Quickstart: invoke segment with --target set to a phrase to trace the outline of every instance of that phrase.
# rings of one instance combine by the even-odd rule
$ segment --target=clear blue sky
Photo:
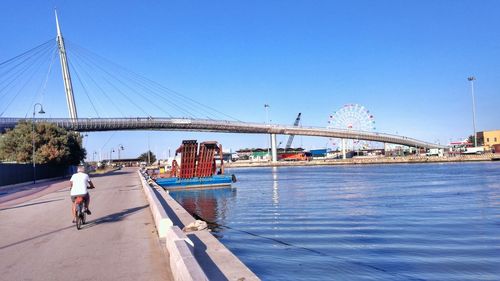
[[[377,122],[377,132],[395,133],[432,142],[439,141],[443,143],[464,138],[472,133],[472,116],[470,87],[466,77],[476,75],[477,131],[500,129],[498,103],[500,99],[500,1],[223,1],[48,1],[4,0],[0,5],[0,61],[4,61],[56,36],[53,9],[57,6],[65,39],[181,93],[243,121],[264,122],[266,117],[263,104],[270,104],[270,117],[273,123],[292,124],[298,111],[303,113],[303,125],[326,126],[329,115],[347,103],[361,103],[372,112]],[[268,138],[260,135],[212,134],[157,132],[118,132],[114,133],[90,133],[85,143],[91,160],[94,151],[107,151],[122,144],[125,148],[121,156],[134,157],[147,149],[148,138],[152,150],[162,157],[170,147],[173,151],[183,139],[216,140],[231,149],[265,146]],[[23,105],[8,112],[7,116],[25,116],[34,102],[43,102],[48,115],[54,117],[67,117],[67,113],[58,60],[44,96],[30,96]],[[75,84],[75,93],[81,116],[93,116],[85,97]],[[296,138],[295,146],[301,143],[307,148],[323,147],[328,141],[321,138]],[[106,101],[96,101],[98,108],[106,108]],[[135,108],[124,106],[121,110],[135,112]],[[286,136],[278,139],[286,143]]]

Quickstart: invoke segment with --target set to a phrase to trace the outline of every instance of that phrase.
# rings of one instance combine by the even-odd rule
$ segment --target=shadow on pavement
[[[109,172],[100,174],[89,174],[90,179],[95,178],[103,177],[108,176],[114,176],[127,174],[131,174],[131,172],[117,171],[111,171],[113,172]]]
[[[46,236],[75,227],[74,225],[72,225],[52,231],[41,234],[30,238],[25,239],[3,246],[0,247],[0,250],[21,244],[32,240],[40,238]]]
[[[126,217],[143,209],[148,208],[149,205],[143,205],[145,206],[136,207],[123,210],[123,211],[108,215],[104,217],[97,219],[93,221],[89,221],[85,226],[84,224],[84,228],[89,228],[100,224],[117,222],[122,220]]]
[[[5,210],[21,208],[36,205],[43,204],[52,202],[56,201],[60,201],[64,199],[53,199],[55,200],[50,200],[37,202],[23,205],[15,206],[16,207],[1,208],[0,211],[4,211]]]
[[[91,227],[98,224],[115,222],[119,221],[128,216],[143,209],[148,207],[150,205],[145,205],[143,206],[126,209],[121,212],[115,213],[96,220],[85,225],[85,228]],[[2,250],[14,246],[36,239],[43,237],[62,231],[75,227],[73,223],[72,225],[62,228],[48,232],[15,242],[4,246],[0,246],[0,250]],[[63,199],[58,199],[61,200]],[[43,202],[38,202],[41,203]]]

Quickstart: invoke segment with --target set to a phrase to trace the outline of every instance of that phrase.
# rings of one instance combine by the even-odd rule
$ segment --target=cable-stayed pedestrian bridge
[[[36,122],[45,122],[52,123],[69,130],[84,132],[107,131],[154,130],[177,131],[212,132],[223,133],[265,134],[278,135],[296,135],[335,138],[363,140],[389,143],[422,148],[443,148],[443,146],[402,136],[373,132],[359,131],[343,129],[335,129],[315,127],[300,127],[272,124],[252,123],[233,121],[187,118],[164,118],[138,117],[136,118],[81,118],[77,119],[67,118],[38,118],[33,120]],[[11,129],[15,127],[18,122],[25,121],[31,122],[33,119],[15,118],[0,118],[0,131],[3,132],[7,129]]]
[[[254,134],[269,134],[273,162],[277,160],[277,150],[276,135],[295,135],[334,138],[342,139],[342,151],[345,158],[346,145],[344,141],[348,139],[381,142],[420,148],[442,148],[444,146],[406,137],[370,131],[358,131],[350,129],[339,129],[271,124],[267,115],[267,123],[251,123],[243,122],[227,114],[219,102],[215,108],[206,105],[205,101],[219,101],[220,97],[208,94],[196,97],[182,94],[124,68],[82,47],[70,42],[67,50],[56,13],[56,23],[57,37],[39,45],[15,57],[0,63],[0,133],[13,128],[21,121],[48,122],[69,130],[82,132],[101,131],[147,130],[182,131]],[[36,105],[40,106],[40,113],[44,113],[43,107],[53,112],[62,108],[57,102],[60,98],[44,97],[57,52],[59,56],[69,118],[36,118]],[[23,116],[28,116],[32,108],[32,118],[5,117],[21,114],[24,107],[28,109]],[[105,116],[150,116],[129,118],[101,118]],[[270,105],[265,104],[266,116]],[[72,77],[76,78],[77,83],[73,86]],[[165,118],[157,118],[152,116],[168,116]],[[49,67],[40,67],[47,63]],[[41,69],[47,69],[42,74]],[[77,112],[77,102],[80,106]]]

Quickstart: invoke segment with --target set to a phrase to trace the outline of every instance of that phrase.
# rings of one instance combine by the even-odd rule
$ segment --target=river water
[[[234,169],[227,172],[236,174],[238,180],[233,189],[171,192],[172,196],[190,212],[210,222],[215,236],[263,280],[500,280],[500,162],[482,163],[385,165],[258,168]]]

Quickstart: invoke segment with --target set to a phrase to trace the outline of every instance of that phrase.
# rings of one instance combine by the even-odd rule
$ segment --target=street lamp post
[[[121,158],[120,151],[123,150],[124,150],[124,148],[122,144],[119,144],[118,149],[117,147],[118,153],[118,162],[120,162]]]
[[[44,112],[42,104],[38,103],[35,103],[33,107],[32,124],[32,155],[33,175],[33,184],[37,183],[36,182],[36,168],[35,155],[36,151],[35,144],[35,122],[36,106],[39,105],[40,107],[40,111],[37,113],[42,114],[46,113]]]
[[[87,142],[88,142],[87,137],[88,139],[88,133],[85,133],[83,136],[83,147],[85,147]]]
[[[470,82],[471,84],[472,105],[473,118],[474,142],[474,147],[477,147],[477,141],[476,128],[475,105],[474,86],[474,81],[477,79],[473,76],[471,76],[467,78]]]
[[[114,151],[114,150],[112,147],[110,150],[110,157],[109,164],[111,167],[112,163],[112,154]]]

